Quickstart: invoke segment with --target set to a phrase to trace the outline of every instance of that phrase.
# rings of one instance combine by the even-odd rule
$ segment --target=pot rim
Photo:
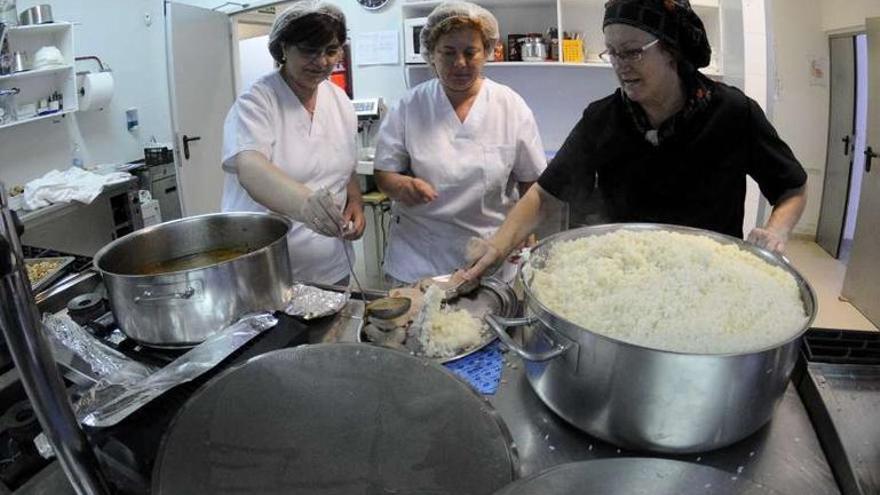
[[[756,255],[765,261],[784,270],[793,276],[798,285],[807,318],[800,330],[787,340],[758,349],[738,352],[718,353],[699,353],[667,350],[654,348],[617,339],[585,328],[552,311],[537,298],[525,276],[524,269],[530,260],[519,265],[517,277],[522,285],[525,293],[526,305],[531,309],[534,304],[540,312],[536,316],[543,324],[547,316],[560,321],[569,327],[617,345],[635,349],[676,356],[718,358],[736,358],[744,356],[760,354],[785,347],[797,340],[811,327],[816,316],[817,302],[815,292],[807,280],[782,256],[732,236],[698,228],[668,224],[643,223],[616,223],[587,226],[560,232],[544,239],[528,250],[532,252],[565,238],[569,241],[583,236],[569,237],[575,232],[592,232],[609,233],[621,230],[642,231],[668,231],[707,237],[725,244],[733,244]],[[572,339],[566,332],[545,324],[551,330],[562,334],[571,341]]]
[[[222,212],[205,214],[186,217],[158,224],[132,232],[109,243],[100,249],[95,255],[92,262],[93,266],[102,276],[111,275],[116,278],[137,279],[145,279],[178,275],[213,268],[262,254],[280,242],[285,242],[292,226],[291,220],[274,212],[257,212],[237,211],[235,212]],[[255,250],[234,258],[207,265],[201,267],[146,275],[142,274],[118,273],[103,268],[99,265],[106,254],[115,249],[120,245],[136,237],[150,234],[158,230],[166,228],[170,225],[193,222],[204,218],[219,217],[266,217],[281,221],[287,226],[287,232],[274,241]]]

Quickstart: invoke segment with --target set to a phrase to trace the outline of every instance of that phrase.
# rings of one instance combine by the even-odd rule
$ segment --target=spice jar
[[[505,60],[504,55],[504,44],[499,40],[495,42],[494,53],[494,61],[499,62]]]

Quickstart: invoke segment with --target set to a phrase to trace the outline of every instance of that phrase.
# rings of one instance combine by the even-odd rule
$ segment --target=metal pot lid
[[[615,458],[564,464],[521,480],[498,491],[495,495],[705,495],[771,495],[780,493],[738,476],[709,466],[665,459],[647,458]]]
[[[189,400],[166,434],[153,473],[153,493],[198,495],[225,492],[273,494],[290,493],[317,495],[364,493],[429,494],[490,494],[511,482],[519,469],[509,433],[493,408],[466,385],[440,366],[394,350],[357,344],[323,344],[281,350],[262,355],[222,374]]]

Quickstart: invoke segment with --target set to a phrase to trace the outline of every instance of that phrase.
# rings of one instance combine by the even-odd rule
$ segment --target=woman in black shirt
[[[706,229],[741,238],[747,175],[757,181],[762,193],[774,207],[766,225],[749,233],[747,240],[770,250],[782,252],[790,232],[799,219],[806,203],[806,173],[766,118],[759,106],[736,88],[710,80],[696,70],[709,64],[711,52],[702,22],[692,10],[687,0],[610,0],[606,5],[604,28],[606,49],[601,56],[612,64],[621,86],[615,93],[590,105],[536,185],[521,199],[492,238],[468,246],[475,264],[464,276],[474,279],[500,260],[533,231],[551,202],[561,200],[569,203],[575,213],[584,213],[582,207],[588,204],[591,223],[628,222],[653,222],[683,225]]]

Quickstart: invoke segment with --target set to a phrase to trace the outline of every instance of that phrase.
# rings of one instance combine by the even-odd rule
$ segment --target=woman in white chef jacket
[[[224,129],[223,167],[226,173],[222,204],[223,211],[275,211],[295,220],[288,241],[294,280],[321,283],[346,283],[349,273],[345,250],[352,256],[350,245],[344,241],[359,238],[364,227],[362,198],[354,175],[356,164],[356,118],[351,102],[345,93],[326,79],[342,55],[346,34],[345,16],[337,7],[314,0],[300,0],[277,17],[270,34],[269,51],[281,68],[262,77],[237,99],[226,119]]]
[[[519,95],[509,88],[485,78],[482,73],[483,67],[499,36],[497,20],[485,9],[467,2],[447,2],[434,9],[421,32],[422,55],[438,76],[415,87],[390,110],[379,131],[374,166],[377,186],[393,199],[390,239],[385,258],[386,278],[394,285],[415,282],[423,278],[452,272],[465,265],[466,257],[463,248],[469,239],[488,237],[499,227],[518,197],[534,183],[546,166],[544,151],[532,112]]]

